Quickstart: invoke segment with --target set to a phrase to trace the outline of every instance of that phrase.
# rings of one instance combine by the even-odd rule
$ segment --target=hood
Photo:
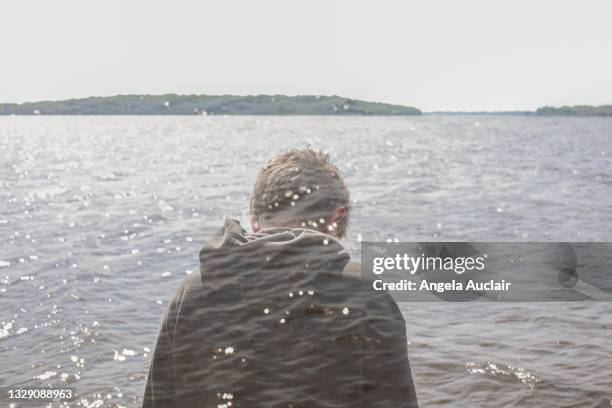
[[[266,229],[254,234],[248,233],[236,219],[227,219],[224,225],[204,246],[200,252],[200,271],[203,279],[232,271],[238,274],[265,271],[272,273],[281,273],[286,276],[294,274],[313,273],[328,273],[341,275],[350,260],[349,254],[336,238],[318,231],[301,228],[278,228]]]

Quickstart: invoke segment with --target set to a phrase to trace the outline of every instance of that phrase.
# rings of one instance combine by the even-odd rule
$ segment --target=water
[[[248,225],[248,201],[255,174],[270,156],[286,147],[311,146],[328,150],[345,174],[355,203],[347,246],[356,258],[359,254],[359,240],[604,241],[612,240],[612,123],[609,119],[563,118],[426,116],[400,118],[312,117],[0,117],[0,386],[58,384],[77,386],[80,406],[139,406],[148,363],[165,305],[181,279],[198,268],[197,253],[203,242],[231,215]],[[610,406],[612,398],[612,305],[579,303],[563,304],[404,304],[413,372],[422,407],[473,407]]]

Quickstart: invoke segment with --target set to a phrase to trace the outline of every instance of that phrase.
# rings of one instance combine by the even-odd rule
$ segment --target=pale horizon
[[[290,3],[277,0],[212,2],[187,0],[170,3],[99,1],[84,2],[61,0],[51,3],[28,0],[6,4],[0,20],[0,34],[5,40],[0,78],[0,104],[131,94],[333,95],[362,100],[413,106],[425,111],[493,111],[534,110],[542,106],[612,104],[612,60],[608,39],[612,37],[612,26],[607,21],[612,12],[612,2],[592,0],[568,4],[547,0],[488,2],[484,0],[452,1],[383,1],[372,3],[353,1]]]

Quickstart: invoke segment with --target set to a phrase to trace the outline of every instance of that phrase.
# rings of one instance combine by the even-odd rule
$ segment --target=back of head
[[[303,227],[317,230],[335,235],[341,238],[346,235],[350,210],[350,193],[337,167],[331,163],[328,154],[308,148],[288,150],[271,159],[258,174],[251,200],[251,213],[255,222],[262,227]]]

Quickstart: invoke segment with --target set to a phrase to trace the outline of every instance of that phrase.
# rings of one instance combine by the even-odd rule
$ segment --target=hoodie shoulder
[[[180,285],[176,290],[171,300],[169,305],[169,309],[174,311],[177,313],[180,311],[181,307],[185,300],[191,298],[194,293],[200,292],[202,287],[201,276],[199,271],[194,271],[186,277],[183,280]]]

